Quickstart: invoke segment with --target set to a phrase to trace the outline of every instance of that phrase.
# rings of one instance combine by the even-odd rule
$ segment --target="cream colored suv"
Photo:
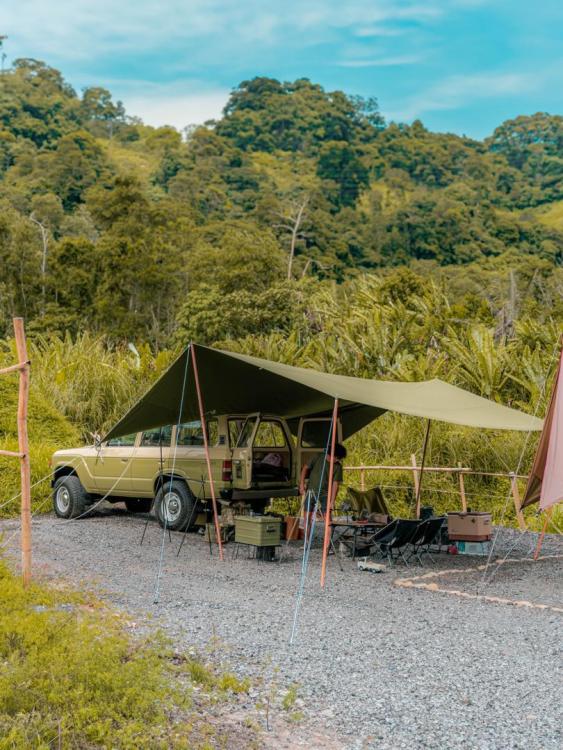
[[[87,514],[89,507],[103,497],[112,502],[124,501],[131,512],[149,512],[153,506],[159,522],[173,530],[185,529],[194,525],[198,511],[207,509],[211,495],[204,449],[203,433],[200,421],[193,421],[174,426],[168,426],[109,440],[101,445],[58,451],[53,455],[53,506],[58,517],[73,518]],[[220,506],[242,500],[258,511],[262,510],[272,498],[296,496],[301,463],[325,448],[330,421],[324,418],[297,420],[290,425],[280,417],[260,414],[242,415],[215,416],[208,420],[208,438],[213,479]]]

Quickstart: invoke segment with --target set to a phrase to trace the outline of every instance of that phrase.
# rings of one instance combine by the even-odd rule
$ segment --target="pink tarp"
[[[562,350],[549,406],[530,476],[522,504],[522,508],[538,501],[541,511],[563,501],[563,350]]]

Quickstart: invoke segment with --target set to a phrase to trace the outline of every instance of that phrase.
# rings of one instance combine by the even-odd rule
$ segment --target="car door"
[[[242,417],[235,417],[229,418],[229,437],[231,445],[232,457],[232,472],[233,486],[238,489],[248,489],[251,487],[252,475],[252,446],[259,422],[259,414],[255,413]]]
[[[297,463],[297,476],[299,477],[302,467],[307,464],[318,455],[326,450],[329,439],[331,421],[331,417],[321,417],[319,418],[304,418],[300,420],[298,428],[296,457]],[[339,419],[337,422],[337,441],[342,443],[342,427]]]
[[[115,495],[125,494],[130,495],[132,489],[131,466],[140,434],[133,434],[111,439],[102,445],[94,463],[94,479],[97,490],[101,493]]]
[[[172,430],[172,426],[165,426],[144,431],[141,435],[135,455],[132,460],[131,478],[133,491],[140,497],[152,497],[154,493],[154,483],[159,474],[163,472],[169,461]]]

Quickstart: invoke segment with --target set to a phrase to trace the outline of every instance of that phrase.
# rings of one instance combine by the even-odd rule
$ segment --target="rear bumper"
[[[284,487],[286,488],[254,489],[224,489],[220,491],[221,498],[227,500],[257,500],[267,498],[290,497],[299,496],[299,491],[297,487]]]

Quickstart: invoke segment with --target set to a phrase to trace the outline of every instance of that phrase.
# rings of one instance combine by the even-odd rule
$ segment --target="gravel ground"
[[[320,550],[312,551],[296,644],[288,645],[301,562],[300,547],[294,543],[281,563],[264,563],[241,556],[232,560],[232,545],[226,546],[226,561],[222,564],[200,536],[189,534],[178,558],[179,533],[165,540],[159,604],[153,602],[162,531],[151,521],[143,546],[139,545],[144,521],[113,506],[90,518],[68,523],[47,515],[33,521],[35,566],[45,575],[63,577],[74,585],[87,585],[132,614],[143,628],[160,624],[180,648],[210,649],[215,659],[254,679],[257,688],[248,695],[249,712],[264,693],[283,694],[288,685],[299,684],[295,708],[307,716],[290,734],[264,746],[394,750],[428,748],[559,750],[563,746],[561,702],[561,615],[549,610],[531,610],[396,587],[393,579],[445,568],[464,568],[483,562],[479,558],[439,556],[435,566],[398,568],[379,575],[358,571],[350,559],[342,560],[343,573],[331,556],[325,592],[319,589]],[[535,565],[502,565],[485,593],[562,606],[561,575],[563,560],[544,560]],[[535,535],[506,531],[494,552],[519,556],[531,548]],[[544,554],[562,553],[559,537],[546,536]],[[462,580],[474,588],[476,574],[453,575],[457,588]],[[6,540],[18,525],[11,521],[0,524]],[[17,536],[8,547],[16,552]]]

